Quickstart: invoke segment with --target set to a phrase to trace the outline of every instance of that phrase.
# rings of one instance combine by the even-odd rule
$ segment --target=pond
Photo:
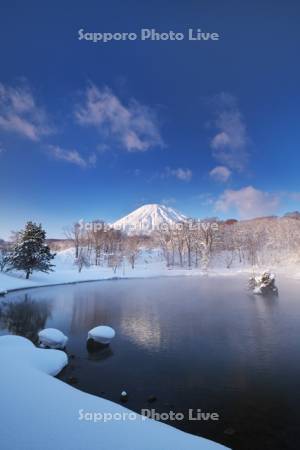
[[[69,365],[58,377],[67,382],[73,382],[77,388],[119,403],[121,391],[126,390],[128,394],[127,407],[138,412],[142,409],[153,409],[157,412],[181,412],[185,416],[183,420],[168,422],[182,430],[209,438],[238,450],[300,449],[299,406],[300,357],[300,282],[278,279],[279,297],[266,298],[250,296],[246,290],[247,276],[222,277],[188,277],[107,281],[33,289],[9,294],[0,302],[1,334],[12,333],[23,335],[35,341],[39,330],[46,327],[57,327],[69,337],[67,352],[70,357]],[[88,330],[99,324],[111,325],[116,331],[116,336],[109,347],[93,353],[87,352],[86,341]],[[219,413],[219,420],[188,420],[189,409]]]

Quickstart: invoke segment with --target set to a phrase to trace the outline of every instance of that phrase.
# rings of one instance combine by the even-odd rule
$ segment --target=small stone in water
[[[128,398],[127,392],[126,391],[122,391],[121,394],[121,401],[123,402],[127,402]]]

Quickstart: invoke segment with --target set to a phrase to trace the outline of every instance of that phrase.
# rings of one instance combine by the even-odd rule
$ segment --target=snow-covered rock
[[[128,400],[128,395],[126,391],[122,391],[120,396],[120,400],[124,403],[126,403]]]
[[[129,234],[140,234],[142,233],[146,234],[156,230],[159,230],[161,226],[165,224],[173,226],[177,223],[182,222],[187,220],[187,217],[172,208],[163,205],[155,204],[147,204],[139,208],[112,224],[113,227]]]
[[[41,347],[49,347],[55,349],[64,349],[68,340],[68,337],[63,334],[60,330],[53,328],[49,328],[41,330],[38,334],[39,340],[39,342]]]
[[[0,296],[3,296],[7,294],[7,290],[3,289],[0,288]]]
[[[88,339],[93,339],[95,342],[106,345],[110,343],[111,341],[115,336],[115,330],[112,328],[108,326],[98,326],[91,329],[88,333]]]
[[[278,289],[275,284],[275,275],[272,273],[266,271],[261,275],[253,276],[249,278],[248,285],[249,289],[252,290],[253,294],[257,295],[278,294]]]

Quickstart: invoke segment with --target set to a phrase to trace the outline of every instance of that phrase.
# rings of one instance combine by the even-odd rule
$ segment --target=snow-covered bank
[[[157,251],[148,252],[144,252],[139,256],[134,270],[124,259],[124,263],[114,271],[111,267],[97,266],[92,266],[88,268],[84,268],[80,273],[74,263],[74,252],[72,248],[58,253],[54,260],[55,266],[54,272],[47,273],[35,272],[28,281],[21,272],[0,273],[0,289],[8,291],[60,284],[65,284],[105,280],[117,278],[144,278],[168,276],[200,276],[206,274],[203,270],[194,268],[190,269],[184,268],[167,268],[165,262]],[[250,268],[242,267],[228,270],[223,267],[208,271],[210,275],[232,275],[242,272],[250,272]]]
[[[1,439],[1,449],[6,450],[18,450],[22,449],[39,450],[91,450],[97,448],[115,450],[202,450],[225,449],[225,447],[208,440],[185,433],[162,423],[147,419],[107,400],[82,392],[49,375],[63,363],[62,351],[37,349],[27,339],[15,336],[0,337],[0,358],[1,362],[0,383],[1,413],[0,427]],[[113,420],[95,422],[87,420],[79,420],[86,413],[109,414],[113,415]],[[124,420],[117,419],[124,416]],[[45,364],[48,358],[49,364]]]
[[[159,277],[182,276],[233,276],[243,273],[248,274],[253,273],[253,269],[250,265],[237,264],[233,265],[228,270],[225,266],[224,261],[220,258],[212,262],[208,272],[202,270],[197,268],[167,268],[165,262],[157,250],[143,252],[137,260],[135,268],[133,270],[126,260],[114,271],[111,267],[97,266],[93,266],[83,269],[80,273],[74,263],[74,252],[72,248],[58,253],[54,260],[55,266],[55,271],[47,274],[35,271],[28,281],[21,272],[0,273],[0,290],[11,291],[22,289],[60,284],[80,283],[81,282],[107,280],[117,278],[142,278]],[[267,269],[271,269],[277,273],[290,276],[294,278],[300,278],[300,270],[298,264],[291,264],[272,267],[257,268],[258,273]]]

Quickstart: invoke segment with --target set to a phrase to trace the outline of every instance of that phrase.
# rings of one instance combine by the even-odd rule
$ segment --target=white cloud
[[[84,168],[95,167],[96,162],[97,158],[95,154],[91,154],[88,158],[84,158],[78,151],[73,149],[69,150],[64,149],[59,146],[49,146],[49,152],[51,156],[55,159],[64,161],[78,166]]]
[[[226,93],[222,93],[219,95],[215,96],[212,102],[215,112],[216,117],[213,124],[217,131],[217,132],[211,140],[210,144],[213,151],[213,157],[219,162],[234,170],[243,170],[248,160],[248,150],[249,140],[243,117],[238,107],[236,99],[231,95]]]
[[[52,131],[47,123],[47,119],[45,111],[40,107],[38,107],[31,91],[29,87],[25,84],[17,86],[10,86],[0,83],[0,128],[8,132],[11,132],[19,134],[33,141],[39,141],[42,136],[48,134]]]
[[[274,214],[279,206],[280,200],[280,195],[273,194],[259,190],[258,190],[251,186],[247,186],[239,190],[225,190],[224,192],[215,203],[215,210],[224,213],[233,212],[238,214],[239,218],[244,219]]]
[[[231,172],[227,167],[223,166],[216,166],[215,168],[211,170],[209,174],[210,174],[211,178],[212,178],[217,181],[222,182],[227,182],[231,175]]]
[[[75,112],[75,117],[79,124],[84,125],[88,125],[96,127],[104,139],[112,139],[118,143],[129,152],[138,151],[145,151],[154,146],[162,147],[164,145],[159,130],[154,112],[149,107],[142,105],[135,100],[131,99],[128,105],[124,105],[118,97],[107,87],[100,89],[92,84],[85,91],[84,105],[77,105]]]
[[[164,177],[168,177],[173,176],[182,181],[188,182],[192,179],[192,175],[193,175],[191,170],[187,168],[179,168],[171,169],[170,167],[166,167],[165,171],[162,176]]]

